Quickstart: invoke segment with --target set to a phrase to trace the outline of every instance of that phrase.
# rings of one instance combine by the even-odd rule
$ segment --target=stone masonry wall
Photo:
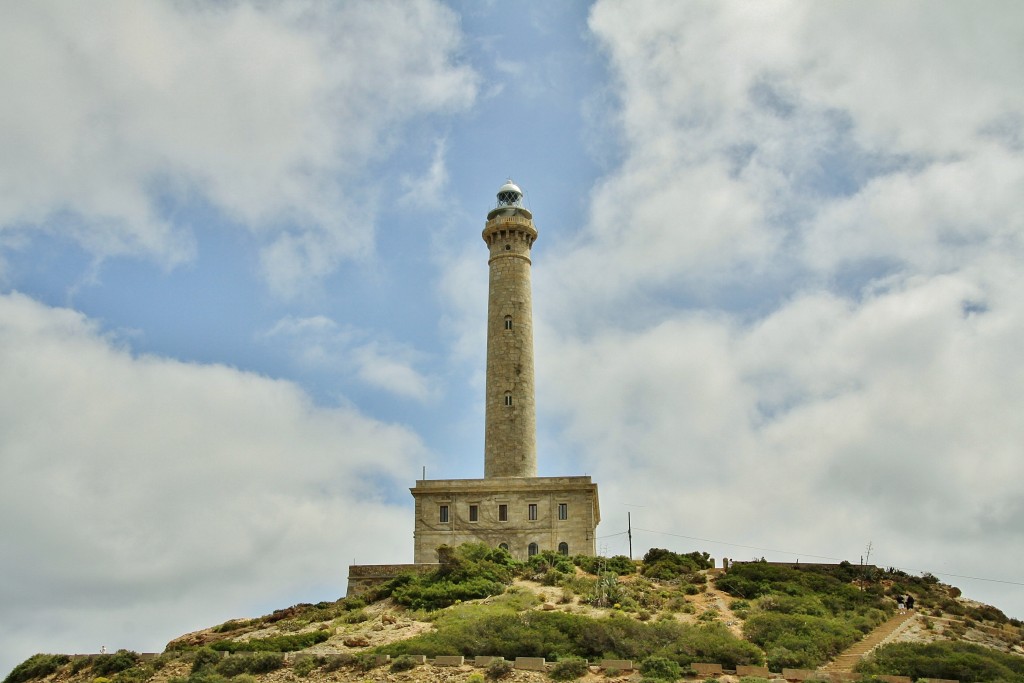
[[[536,421],[530,252],[537,235],[529,212],[521,208],[506,207],[490,213],[482,236],[489,246],[489,291],[487,329],[487,356],[485,402],[485,477],[535,477],[537,472],[536,455]]]

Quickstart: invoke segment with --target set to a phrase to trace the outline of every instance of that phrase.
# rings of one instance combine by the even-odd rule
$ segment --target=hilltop
[[[482,682],[485,678],[523,683],[560,679],[672,680],[694,674],[694,664],[714,663],[727,672],[745,666],[806,672],[826,666],[857,679],[836,657],[869,635],[886,639],[856,666],[860,676],[887,674],[975,681],[1024,681],[1024,624],[987,605],[964,599],[959,590],[932,577],[854,565],[782,565],[763,562],[738,563],[723,573],[705,553],[679,554],[654,548],[639,563],[626,558],[561,557],[547,552],[518,564],[503,551],[469,544],[442,550],[438,571],[422,576],[402,576],[365,594],[317,604],[299,604],[255,619],[237,619],[174,639],[160,655],[142,656],[129,652],[89,656],[37,655],[15,668],[3,683],[274,683],[306,679],[313,683],[344,681]],[[519,670],[502,663],[482,667],[423,664],[423,658],[452,657],[541,657],[558,663],[545,672]],[[901,618],[896,603],[901,595],[915,598],[914,610]],[[600,668],[594,665],[611,659],[632,661],[636,671],[620,663]],[[738,679],[723,673],[721,681]]]

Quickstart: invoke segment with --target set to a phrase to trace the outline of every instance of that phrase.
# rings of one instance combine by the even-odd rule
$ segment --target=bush
[[[381,654],[465,655],[471,656],[483,651],[512,661],[517,657],[543,657],[552,661],[560,655],[590,659],[613,658],[639,660],[649,656],[665,656],[685,665],[695,661],[716,661],[725,666],[739,664],[759,664],[764,657],[758,648],[735,637],[720,623],[696,626],[665,620],[646,623],[626,618],[596,619],[575,613],[530,611],[522,614],[488,605],[486,610],[453,610],[440,615],[435,622],[436,630],[402,641],[388,644],[377,649]]]
[[[491,680],[499,680],[510,676],[514,670],[514,666],[512,662],[501,659],[492,661],[486,670],[486,677]]]
[[[297,660],[292,667],[295,674],[300,677],[305,678],[313,671],[320,666],[321,662],[317,657],[307,656]]]
[[[139,656],[137,652],[121,649],[112,654],[102,655],[96,658],[93,664],[93,673],[103,676],[120,672],[135,666],[139,660]]]
[[[618,576],[635,574],[637,569],[636,564],[632,559],[624,555],[620,555],[609,558],[594,556],[585,556],[580,555],[573,557],[572,562],[589,574],[596,575],[603,572],[610,572]]]
[[[325,641],[331,636],[330,632],[322,630],[297,634],[276,636],[260,639],[255,639],[243,642],[237,641],[222,641],[215,643],[211,646],[213,650],[228,652],[290,652],[304,649]]]
[[[251,674],[262,674],[282,668],[284,664],[283,654],[271,652],[257,652],[257,653],[225,657],[216,667],[216,672],[229,678],[244,673]]]
[[[326,659],[326,663],[322,666],[325,672],[334,672],[353,663],[356,656],[346,653],[338,655],[334,655]]]
[[[47,676],[53,673],[61,666],[69,662],[70,658],[65,655],[41,654],[36,654],[14,667],[2,683],[17,683]]]
[[[284,667],[284,658],[283,654],[276,652],[258,652],[246,658],[249,665],[247,673],[256,674],[267,673]]]
[[[675,681],[682,677],[681,667],[677,662],[663,657],[649,657],[641,663],[640,670],[645,679],[654,679],[660,681]]]
[[[747,639],[763,648],[769,654],[768,663],[770,667],[784,666],[788,667],[815,668],[837,655],[844,649],[860,638],[860,633],[848,623],[832,618],[798,614],[787,614],[772,612],[764,612],[750,616],[744,623],[743,632]]]
[[[860,663],[856,668],[858,672],[866,674],[885,674],[909,676],[913,678],[939,678],[959,680],[963,683],[972,683],[978,681],[1004,681],[1008,683],[1024,683],[1024,658],[1003,653],[973,644],[958,642],[940,641],[926,644],[916,643],[897,643],[881,647],[868,659]]]
[[[204,647],[194,652],[191,673],[199,672],[205,668],[215,666],[221,661],[222,657],[221,653],[209,647]]]
[[[711,568],[715,565],[708,553],[693,552],[686,554],[675,553],[666,549],[652,548],[645,555],[642,562],[640,571],[645,577],[667,581],[675,580],[681,577],[695,575],[699,570]]]
[[[359,623],[367,621],[372,618],[362,609],[359,609],[347,612],[338,618],[342,623],[351,624]]]
[[[367,672],[377,667],[377,659],[375,655],[367,652],[364,652],[357,655],[352,659],[351,663],[353,667],[360,671]]]
[[[390,668],[390,672],[399,672],[411,670],[417,666],[417,662],[412,657],[407,655],[403,655],[392,661]]]
[[[187,680],[187,683],[227,683],[227,679],[211,668],[206,668],[191,674]]]
[[[567,658],[556,662],[549,672],[549,676],[554,680],[559,681],[564,681],[573,680],[582,677],[588,673],[588,665],[586,660],[578,658]]]
[[[511,583],[517,564],[505,550],[493,549],[482,543],[468,543],[457,547],[443,546],[438,548],[439,568],[430,574],[401,576],[389,583],[387,592],[398,603],[414,609],[436,610],[463,601],[503,594],[506,585]]]

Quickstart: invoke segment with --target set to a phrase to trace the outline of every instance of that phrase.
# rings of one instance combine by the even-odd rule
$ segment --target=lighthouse
[[[521,561],[546,550],[564,555],[595,554],[595,531],[600,519],[597,484],[588,476],[538,477],[531,276],[531,253],[538,236],[531,211],[523,206],[523,191],[510,179],[498,189],[495,205],[487,214],[482,236],[487,247],[488,287],[484,449],[484,477],[479,479],[420,479],[410,490],[415,502],[414,539],[414,564],[430,568],[437,560],[439,546],[475,542],[506,550]],[[350,569],[350,587],[371,576],[367,572],[391,571],[385,566]]]
[[[498,189],[496,207],[488,213],[482,236],[489,249],[489,271],[485,407],[485,478],[504,477],[537,477],[536,443],[536,423],[531,278],[531,249],[538,236],[531,212],[522,206],[523,192],[510,180]]]

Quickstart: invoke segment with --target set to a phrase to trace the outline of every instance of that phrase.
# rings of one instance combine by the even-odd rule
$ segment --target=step
[[[850,672],[861,659],[912,620],[915,616],[915,612],[910,610],[903,614],[897,614],[866,635],[863,639],[852,645],[832,660],[818,669],[821,673]]]

